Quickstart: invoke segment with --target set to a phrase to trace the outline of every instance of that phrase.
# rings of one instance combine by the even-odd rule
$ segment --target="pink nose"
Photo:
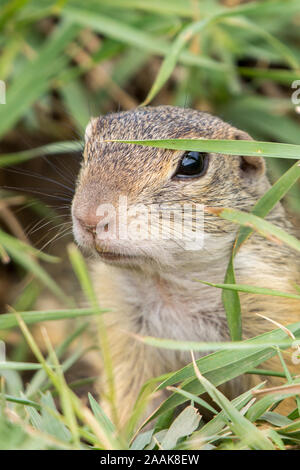
[[[78,221],[82,227],[83,228],[94,235],[96,235],[97,231],[97,228],[100,232],[101,230],[105,231],[107,230],[107,226],[108,224],[103,220],[103,224],[101,220],[106,218],[104,217],[98,216],[90,214],[85,214],[84,216],[80,215],[81,216],[75,216]]]
[[[92,213],[78,214],[75,213],[75,216],[78,221],[83,228],[88,231],[92,233],[96,233],[97,226],[101,221],[101,217],[97,216],[97,215]]]
[[[94,234],[96,233],[97,224],[100,221],[90,217],[88,218],[81,218],[77,217],[77,219],[80,224],[85,230]]]

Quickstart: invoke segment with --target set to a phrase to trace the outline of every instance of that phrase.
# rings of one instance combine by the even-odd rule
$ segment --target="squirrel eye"
[[[208,154],[206,153],[193,151],[189,151],[184,154],[182,158],[174,176],[176,178],[192,178],[199,177],[205,174],[208,164]]]

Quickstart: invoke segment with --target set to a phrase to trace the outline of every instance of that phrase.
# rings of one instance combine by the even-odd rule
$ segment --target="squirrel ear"
[[[260,177],[264,175],[266,167],[264,158],[259,156],[240,156],[241,163],[240,161],[240,167],[244,175],[251,178],[256,177]],[[235,140],[254,140],[245,132],[241,131],[237,130],[239,131],[235,134]]]
[[[87,142],[96,128],[98,118],[92,117],[89,122],[85,130],[85,141]]]

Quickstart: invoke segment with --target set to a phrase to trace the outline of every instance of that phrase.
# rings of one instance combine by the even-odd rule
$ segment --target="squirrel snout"
[[[94,235],[96,234],[97,224],[97,222],[93,222],[90,220],[87,221],[84,219],[76,217],[77,219],[77,220],[83,229],[93,234]]]
[[[105,231],[107,226],[106,219],[105,217],[98,216],[90,214],[77,216],[78,215],[74,214],[75,219],[76,219],[82,228],[86,231],[90,233],[94,236],[96,236],[97,232]]]

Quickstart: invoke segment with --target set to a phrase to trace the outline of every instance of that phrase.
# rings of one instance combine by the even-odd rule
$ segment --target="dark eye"
[[[208,164],[208,154],[200,152],[192,151],[188,151],[190,152],[186,152],[182,158],[174,176],[174,178],[192,178],[199,177],[205,174]]]

